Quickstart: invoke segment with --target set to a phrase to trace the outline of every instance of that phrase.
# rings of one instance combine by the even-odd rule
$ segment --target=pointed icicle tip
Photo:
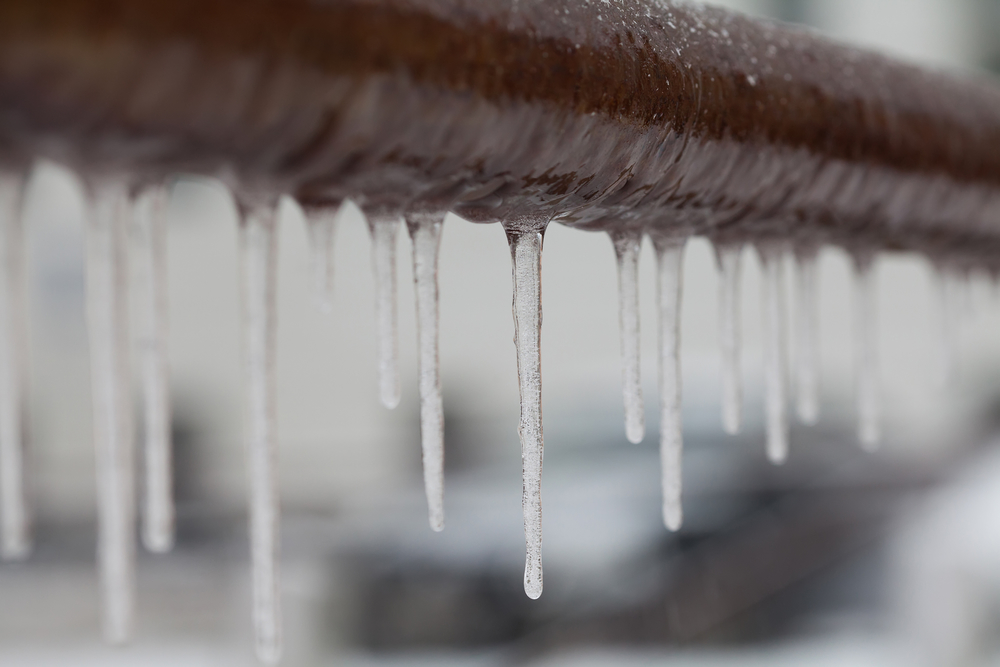
[[[419,377],[422,457],[430,526],[436,533],[444,530],[444,416],[440,377],[439,350],[439,305],[438,260],[444,213],[423,214],[413,213],[406,216],[407,227],[412,241],[414,283],[415,281],[419,358]]]
[[[542,550],[542,517],[541,484],[544,444],[542,425],[540,339],[542,318],[541,303],[541,252],[547,219],[522,219],[504,222],[511,251],[513,270],[513,310],[515,325],[515,338],[521,408],[519,430],[522,458],[522,504],[526,551],[524,578],[524,589],[529,598],[536,599],[541,596],[543,585]]]
[[[641,230],[609,233],[616,253],[619,288],[619,310],[622,368],[622,382],[626,437],[633,444],[640,444],[645,438],[645,421],[640,368],[640,353],[641,343],[639,311],[638,266],[643,234]]]

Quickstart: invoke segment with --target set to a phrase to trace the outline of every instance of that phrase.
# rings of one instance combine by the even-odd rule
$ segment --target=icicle
[[[265,205],[245,212],[241,225],[242,289],[247,408],[246,441],[249,477],[250,529],[253,588],[253,616],[258,658],[264,662],[275,663],[280,659],[282,648],[279,571],[279,502],[276,475],[277,451],[275,381],[277,248],[276,206]]]
[[[762,245],[757,247],[762,263],[763,279],[764,364],[765,374],[767,450],[770,460],[776,464],[782,464],[788,457],[787,373],[786,369],[785,314],[783,275],[783,254],[780,247],[773,245]]]
[[[376,307],[377,333],[377,346],[380,398],[384,406],[390,409],[397,407],[400,401],[400,384],[398,366],[398,323],[397,290],[396,241],[400,220],[395,217],[368,217],[368,223],[373,242],[373,261],[377,296]]]
[[[334,271],[333,257],[334,243],[338,219],[339,206],[333,205],[326,207],[311,207],[304,210],[308,227],[311,248],[310,267],[315,301],[323,312],[330,314],[333,309],[333,293]]]
[[[742,244],[715,245],[717,263],[720,274],[720,334],[723,374],[722,375],[722,413],[724,429],[730,435],[738,434],[741,428],[742,410],[741,352],[741,292]]]
[[[505,224],[512,256],[513,272],[513,303],[521,408],[519,430],[522,452],[522,503],[526,549],[526,561],[524,577],[524,589],[529,598],[538,599],[543,590],[541,480],[543,457],[543,442],[541,396],[540,339],[542,317],[541,306],[541,252],[546,221],[529,220]]]
[[[24,450],[26,439],[26,385],[27,329],[25,296],[25,248],[21,207],[24,183],[21,174],[1,173],[0,178],[0,292],[0,534],[0,552],[5,560],[25,559],[31,550],[30,519],[25,492],[24,469]]]
[[[409,214],[406,219],[413,246],[413,270],[416,289],[417,318],[419,347],[419,384],[421,400],[421,434],[425,487],[428,504],[430,526],[436,532],[444,529],[444,419],[439,370],[439,319],[438,254],[444,214]]]
[[[127,297],[128,227],[131,217],[128,187],[119,180],[97,180],[90,187],[90,207],[87,218],[87,308],[92,371],[93,425],[96,454],[99,528],[98,553],[101,575],[104,635],[110,643],[123,643],[131,637],[134,604],[135,508],[130,383]]]
[[[626,439],[635,444],[641,443],[645,435],[645,422],[640,370],[640,333],[638,279],[638,263],[642,240],[642,231],[630,231],[610,234],[616,252],[619,284],[620,328],[622,363],[622,375]]]
[[[856,365],[858,428],[859,441],[866,450],[873,450],[877,448],[881,440],[880,417],[879,372],[877,345],[877,288],[874,269],[874,257],[868,254],[854,256],[855,286],[855,308],[854,319],[856,346]]]
[[[660,429],[660,444],[663,515],[664,523],[669,530],[676,531],[681,528],[683,518],[681,498],[682,486],[682,453],[683,447],[681,401],[681,374],[679,354],[683,256],[686,239],[653,236],[658,262],[660,404],[661,408]]]
[[[168,191],[162,185],[144,190],[135,205],[136,272],[141,325],[139,342],[145,426],[144,435],[145,488],[142,538],[146,549],[155,552],[167,552],[173,547],[175,514],[172,491],[173,483],[171,445],[171,411],[169,389],[169,361],[167,347],[168,312],[166,272],[166,233],[165,216]]]
[[[796,284],[796,336],[797,348],[796,381],[796,400],[798,417],[803,424],[816,425],[819,417],[819,378],[818,283],[818,247],[811,246],[797,249],[795,253],[797,279]]]

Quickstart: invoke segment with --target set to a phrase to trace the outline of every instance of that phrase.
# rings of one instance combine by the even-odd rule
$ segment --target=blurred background
[[[446,418],[446,531],[429,531],[422,485],[410,244],[404,233],[399,240],[403,401],[393,413],[379,406],[375,379],[373,291],[368,232],[356,207],[344,206],[337,231],[335,312],[325,316],[311,299],[306,228],[294,202],[284,201],[280,234],[279,415],[287,665],[961,665],[1000,664],[1000,292],[981,276],[956,283],[948,311],[930,266],[919,257],[886,255],[877,264],[885,444],[880,454],[864,455],[856,444],[850,262],[836,249],[821,254],[822,412],[817,428],[793,426],[790,462],[779,469],[767,464],[764,448],[758,261],[746,252],[743,283],[745,422],[742,436],[726,437],[721,428],[716,273],[711,247],[698,238],[687,246],[683,314],[685,527],[675,536],[664,531],[659,514],[653,254],[647,243],[641,258],[644,385],[648,435],[642,445],[628,445],[622,426],[616,276],[610,239],[554,225],[547,233],[543,261],[545,595],[535,603],[524,597],[516,368],[512,326],[509,254],[502,229],[448,217],[441,247],[441,358]],[[241,420],[241,373],[235,213],[220,185],[184,179],[175,184],[169,210],[169,261],[178,545],[169,556],[140,553],[137,636],[130,648],[110,649],[100,644],[93,475],[80,190],[72,175],[54,164],[39,164],[32,177],[26,212],[30,251],[32,425],[31,488],[37,515],[36,551],[27,563],[0,565],[0,665],[253,665]],[[729,0],[734,9],[810,25],[833,36],[936,67],[972,70],[1000,69],[1000,3],[993,0]],[[944,320],[955,324],[959,376],[948,384],[941,379]]]

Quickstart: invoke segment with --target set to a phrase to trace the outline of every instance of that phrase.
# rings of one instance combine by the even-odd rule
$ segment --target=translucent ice
[[[796,380],[796,400],[798,417],[804,424],[813,425],[817,423],[819,416],[819,394],[818,291],[818,247],[798,248],[795,253],[796,265],[796,345],[797,349]]]
[[[543,457],[540,354],[541,312],[541,254],[545,223],[540,221],[520,221],[506,227],[513,261],[513,303],[521,408],[519,431],[522,451],[522,503],[526,549],[524,588],[529,598],[538,599],[543,590],[541,480]]]
[[[334,272],[333,254],[339,207],[332,205],[328,207],[310,207],[304,210],[310,239],[310,269],[314,298],[323,312],[331,313],[333,308],[333,294]]]
[[[742,245],[736,244],[716,245],[716,257],[720,275],[719,314],[722,363],[722,414],[724,430],[732,435],[739,433],[741,427],[742,407],[741,354],[741,291]]]
[[[763,276],[763,292],[762,296],[764,335],[764,358],[767,448],[768,456],[773,463],[780,464],[786,461],[788,454],[788,428],[785,317],[785,306],[783,278],[783,252],[780,246],[767,244],[757,247],[761,259]]]
[[[145,466],[143,543],[152,552],[167,552],[173,547],[175,514],[172,493],[171,412],[169,389],[169,359],[167,347],[168,318],[165,211],[168,191],[163,187],[152,187],[143,191],[136,202],[134,214],[135,244],[134,250],[137,297],[135,301],[140,314],[139,358],[142,374],[142,392],[144,424],[144,460]]]
[[[128,228],[132,218],[128,187],[123,181],[101,179],[88,184],[89,208],[87,215],[87,309],[91,364],[93,408],[93,434],[96,453],[99,528],[98,549],[103,600],[103,626],[106,639],[113,643],[123,643],[130,638],[133,624],[135,563],[135,512],[132,413],[130,382],[127,296]]]
[[[416,292],[419,362],[419,384],[421,400],[421,435],[425,488],[428,504],[430,527],[437,532],[444,529],[444,420],[439,367],[439,319],[438,254],[444,214],[409,214],[406,219],[413,246],[413,263]]]
[[[679,530],[683,519],[681,499],[682,485],[682,452],[683,448],[681,402],[682,393],[679,354],[683,256],[685,240],[672,237],[653,237],[658,259],[659,341],[660,395],[661,418],[660,423],[660,442],[663,521],[667,528],[673,531]]]
[[[240,230],[246,390],[246,452],[248,464],[253,602],[253,615],[257,655],[263,662],[274,663],[280,659],[282,648],[282,632],[278,560],[279,556],[279,503],[276,473],[277,461],[275,383],[277,236],[276,207],[264,205],[244,211]]]
[[[399,217],[379,217],[369,216],[368,223],[373,242],[373,261],[376,289],[376,305],[377,347],[380,400],[386,408],[393,409],[398,406],[400,399],[400,383],[398,365],[398,322],[396,240],[400,224]]]
[[[622,379],[626,437],[630,442],[638,444],[645,438],[644,410],[640,371],[640,339],[638,272],[638,262],[642,239],[642,232],[637,230],[611,234],[616,253],[619,284],[620,330],[622,358]]]
[[[24,467],[24,450],[26,438],[26,381],[27,333],[25,279],[25,249],[21,208],[24,181],[21,174],[0,171],[0,552],[4,559],[24,559],[31,551],[30,519],[25,492]]]
[[[872,450],[878,447],[881,438],[879,372],[877,342],[877,298],[874,265],[874,257],[868,254],[854,256],[855,278],[855,297],[854,318],[856,349],[856,366],[858,429],[859,441],[864,448]]]

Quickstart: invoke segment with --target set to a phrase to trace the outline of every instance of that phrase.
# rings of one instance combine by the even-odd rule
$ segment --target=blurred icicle
[[[722,361],[722,415],[724,430],[731,435],[738,434],[741,428],[742,416],[741,329],[741,284],[742,252],[743,248],[741,244],[715,244],[715,250],[720,279],[719,306],[720,342]]]
[[[783,249],[777,244],[757,245],[762,265],[763,279],[762,312],[764,327],[764,359],[767,447],[768,456],[773,463],[782,465],[788,458],[788,406],[785,319],[785,296],[783,278]]]
[[[808,425],[815,425],[819,418],[819,367],[818,288],[818,247],[811,246],[796,249],[795,255],[796,275],[796,368],[796,403],[798,416],[801,422]]]

